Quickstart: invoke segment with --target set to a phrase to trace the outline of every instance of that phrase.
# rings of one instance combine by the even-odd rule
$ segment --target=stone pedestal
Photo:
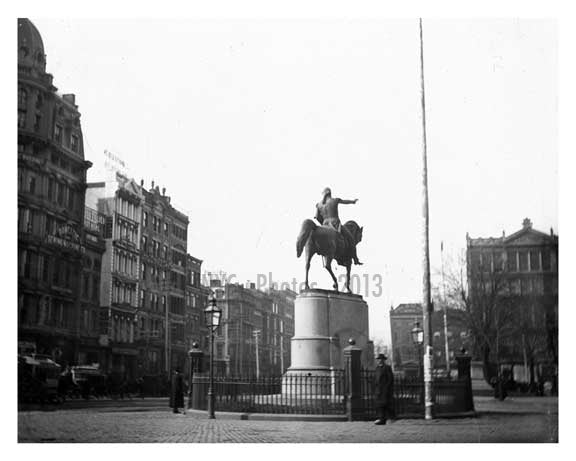
[[[296,298],[294,311],[295,319],[295,331],[294,336],[291,340],[291,366],[287,371],[287,375],[298,374],[330,376],[332,371],[343,369],[344,365],[343,350],[349,345],[348,341],[351,337],[356,341],[356,346],[362,349],[361,362],[364,367],[371,366],[373,361],[373,349],[372,344],[369,340],[368,306],[360,295],[342,293],[326,290],[312,289],[301,292]]]

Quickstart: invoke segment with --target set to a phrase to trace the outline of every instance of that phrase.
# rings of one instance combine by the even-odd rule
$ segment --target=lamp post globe
[[[424,332],[422,328],[420,328],[420,326],[419,322],[415,322],[415,326],[414,327],[411,331],[411,336],[414,344],[419,346],[423,344],[424,340]]]

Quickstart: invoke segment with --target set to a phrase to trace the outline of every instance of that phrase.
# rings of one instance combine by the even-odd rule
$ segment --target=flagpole
[[[425,102],[424,71],[423,46],[422,18],[419,19],[420,41],[421,92],[423,149],[422,154],[422,184],[423,202],[422,206],[423,228],[423,301],[422,306],[423,310],[424,348],[423,366],[424,376],[424,390],[425,420],[433,419],[432,373],[432,329],[431,320],[432,312],[430,270],[429,241],[429,213],[428,194],[427,161],[426,121]]]

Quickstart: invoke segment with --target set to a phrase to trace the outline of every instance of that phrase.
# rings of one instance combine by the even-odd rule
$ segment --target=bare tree
[[[456,262],[450,261],[444,268],[444,301],[449,307],[464,310],[467,325],[473,344],[473,355],[483,363],[484,378],[487,382],[491,382],[492,378],[496,378],[498,382],[502,381],[499,370],[502,359],[514,333],[514,313],[510,300],[508,282],[502,266],[497,264],[493,266],[469,263],[462,254]]]

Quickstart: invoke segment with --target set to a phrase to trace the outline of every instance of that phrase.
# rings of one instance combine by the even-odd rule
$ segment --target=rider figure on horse
[[[352,236],[348,230],[343,226],[341,224],[338,213],[338,204],[355,204],[358,199],[350,200],[346,200],[332,197],[330,188],[324,188],[322,201],[316,205],[316,214],[315,218],[324,226],[331,227],[341,234],[352,250],[352,257],[355,264],[362,265],[357,256],[356,249]]]

